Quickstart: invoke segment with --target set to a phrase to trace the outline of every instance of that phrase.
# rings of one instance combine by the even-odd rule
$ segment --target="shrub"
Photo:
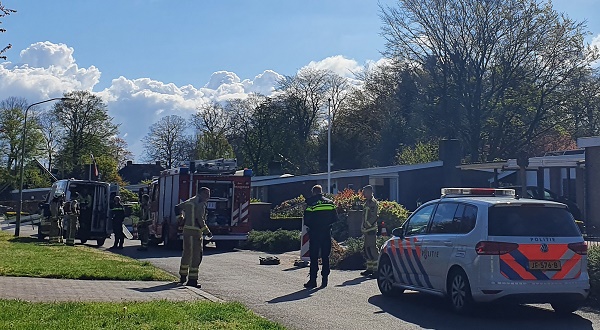
[[[271,210],[271,217],[274,218],[299,217],[302,217],[304,210],[306,206],[304,197],[305,196],[301,195],[293,199],[287,200],[278,205]]]
[[[260,251],[274,253],[279,253],[298,250],[300,247],[300,231],[291,231],[279,229],[275,231],[257,231],[253,230],[249,233],[248,240],[242,244],[242,248],[250,249]]]
[[[591,246],[588,251],[588,271],[590,279],[590,291],[589,300],[595,303],[600,303],[600,246]]]
[[[343,270],[353,270],[364,269],[366,261],[363,249],[364,247],[364,243],[362,238],[350,238],[341,244],[339,244],[335,241],[333,242],[332,251],[330,258],[330,263],[333,268]],[[384,242],[389,239],[386,237],[378,237],[376,242],[377,250],[379,251]]]
[[[402,226],[409,214],[408,210],[407,210],[401,205],[394,201],[380,201],[379,206],[380,211],[379,218],[380,223],[384,222],[387,230],[388,234],[391,234],[391,231],[395,228]]]

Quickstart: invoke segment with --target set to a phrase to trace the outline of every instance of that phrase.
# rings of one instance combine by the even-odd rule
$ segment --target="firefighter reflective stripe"
[[[197,280],[198,279],[199,269],[198,267],[193,267],[189,268],[189,279],[193,280]]]
[[[188,276],[188,273],[189,265],[182,265],[184,264],[180,265],[179,274],[182,276]]]
[[[581,256],[568,248],[568,244],[548,244],[545,249],[541,248],[542,244],[520,244],[519,248],[508,253],[499,256],[500,271],[502,275],[508,279],[515,280],[550,280],[573,279],[579,277],[581,273]],[[535,269],[530,269],[529,261],[541,261],[554,262],[558,261],[560,264],[560,269],[539,270]]]
[[[319,201],[316,205],[312,206],[309,206],[306,208],[306,212],[329,211],[331,211],[335,210],[335,205],[330,203],[323,203]]]
[[[433,288],[433,287],[428,274],[421,261],[421,250],[417,243],[419,242],[417,237],[409,238],[393,240],[390,248],[396,251],[392,255],[392,263],[399,273],[404,274],[404,276],[398,276],[399,279],[410,285],[415,285],[426,288]]]

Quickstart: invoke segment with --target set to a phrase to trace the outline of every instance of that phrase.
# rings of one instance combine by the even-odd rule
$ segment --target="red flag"
[[[90,153],[93,164],[94,177],[98,177],[99,175],[97,164],[95,159],[92,153],[91,155]]]

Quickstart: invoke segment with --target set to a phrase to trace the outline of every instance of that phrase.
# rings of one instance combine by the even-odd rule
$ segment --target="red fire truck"
[[[187,162],[181,167],[162,171],[158,179],[153,181],[148,190],[151,202],[151,217],[152,223],[150,227],[151,240],[156,244],[162,242],[169,248],[180,248],[182,240],[182,227],[178,227],[176,205],[195,195],[200,187],[208,187],[211,191],[211,196],[207,204],[207,224],[213,235],[212,239],[220,249],[231,249],[237,246],[242,241],[247,240],[251,227],[248,214],[250,202],[251,170],[237,170],[237,163],[235,159],[220,159],[206,161],[202,160]]]

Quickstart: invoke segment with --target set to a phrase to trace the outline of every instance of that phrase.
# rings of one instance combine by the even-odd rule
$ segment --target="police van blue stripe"
[[[402,257],[403,255],[402,251],[398,246],[396,255],[401,267],[402,267],[404,274],[406,274],[407,283],[411,285],[415,285],[414,284],[410,277],[410,273],[409,273],[407,268],[404,262]]]
[[[412,251],[415,261],[424,279],[429,288],[433,288],[433,287],[429,279],[429,277],[422,264],[420,260],[417,251],[413,247]]]
[[[539,280],[549,280],[549,279],[542,271],[538,270],[530,270],[528,269],[529,267],[528,263],[529,259],[525,256],[518,250],[514,250],[510,252],[510,255],[514,257],[516,262],[518,263],[526,270]]]
[[[423,286],[412,262],[410,256],[408,249],[405,247],[403,248],[405,257],[406,255],[406,260],[412,272],[415,276],[414,275],[415,280],[419,286],[423,287]]]
[[[398,278],[401,283],[406,283],[404,280],[402,273],[399,268],[397,264],[398,263],[396,259],[397,259],[396,255],[393,253],[393,249],[390,244],[387,249],[387,253],[390,258],[392,266],[398,275]]]
[[[521,276],[515,271],[505,262],[501,259],[500,260],[500,271],[506,275],[509,279],[514,280],[522,280]]]

